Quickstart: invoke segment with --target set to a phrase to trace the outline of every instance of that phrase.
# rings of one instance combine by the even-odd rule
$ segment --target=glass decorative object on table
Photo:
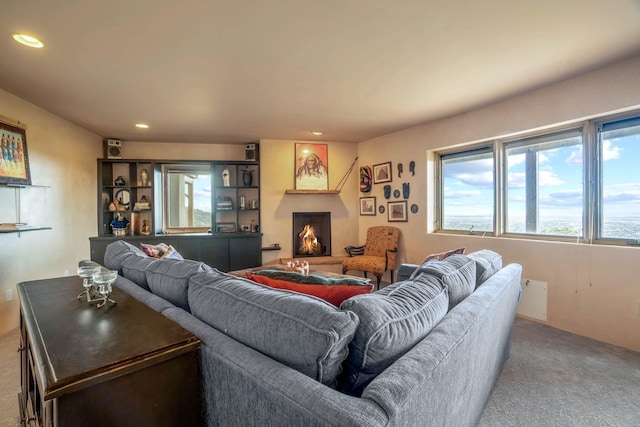
[[[99,273],[102,267],[98,265],[83,265],[78,267],[77,273],[79,277],[83,278],[83,286],[85,290],[76,297],[79,299],[85,295],[87,302],[91,303],[99,301],[96,297],[97,297],[97,293],[94,286],[93,277],[94,274]]]
[[[96,307],[100,308],[107,304],[107,302],[114,304],[114,305],[118,303],[114,300],[109,298],[112,291],[112,283],[116,280],[118,272],[114,270],[110,270],[102,269],[93,275],[93,279],[98,295],[98,300],[100,301]]]

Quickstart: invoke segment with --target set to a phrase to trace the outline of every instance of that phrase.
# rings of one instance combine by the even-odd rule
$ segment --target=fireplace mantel
[[[285,194],[340,194],[340,190],[301,190],[287,189],[289,190],[285,190]]]

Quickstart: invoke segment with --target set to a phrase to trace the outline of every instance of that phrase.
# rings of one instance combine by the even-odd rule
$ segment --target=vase
[[[253,171],[251,170],[242,170],[242,177],[243,183],[245,187],[249,187],[252,185],[253,177]]]

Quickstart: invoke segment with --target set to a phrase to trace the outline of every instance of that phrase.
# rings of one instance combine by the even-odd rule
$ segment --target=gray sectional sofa
[[[351,297],[337,307],[318,298],[262,285],[221,272],[200,262],[189,260],[149,258],[139,249],[119,240],[106,247],[105,266],[120,273],[115,285],[201,338],[201,376],[203,419],[210,426],[474,426],[479,418],[509,352],[512,328],[520,292],[521,267],[514,263],[503,268],[501,256],[490,251],[481,251],[468,255],[455,255],[444,260],[417,266],[403,265],[398,272],[399,281],[376,292]]]

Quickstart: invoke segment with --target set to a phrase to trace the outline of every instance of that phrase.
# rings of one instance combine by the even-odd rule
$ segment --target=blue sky
[[[574,217],[581,220],[583,193],[582,177],[583,157],[581,146],[570,146],[542,151],[538,153],[539,213],[541,219],[545,217]],[[631,216],[640,218],[640,132],[635,135],[603,141],[604,171],[603,169],[605,217]],[[490,157],[469,162],[447,164],[445,172],[445,211],[447,215],[490,215],[493,211],[493,159]],[[509,215],[514,219],[524,217],[524,204],[525,154],[517,154],[509,157],[508,172],[509,182],[508,197]]]

